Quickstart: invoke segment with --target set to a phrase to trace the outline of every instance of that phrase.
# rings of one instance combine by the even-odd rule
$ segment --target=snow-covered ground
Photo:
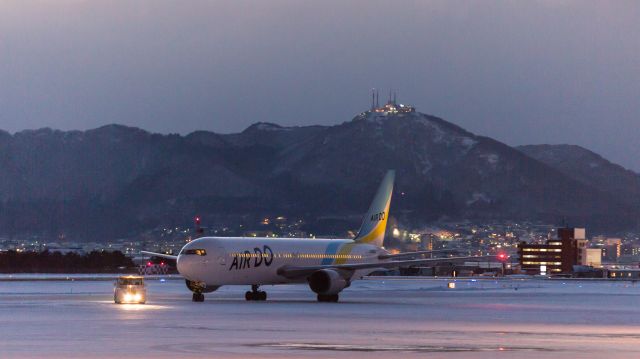
[[[628,282],[515,280],[459,280],[455,289],[448,289],[446,280],[422,279],[391,279],[358,281],[343,292],[339,303],[318,303],[308,287],[301,285],[262,287],[270,294],[267,302],[245,302],[244,287],[228,287],[207,295],[204,303],[193,303],[182,280],[149,280],[149,300],[147,305],[117,305],[112,302],[112,284],[108,281],[0,281],[0,358],[75,358],[98,357],[125,358],[183,358],[188,357],[233,358],[327,357],[398,358],[636,358],[640,357],[640,285]]]

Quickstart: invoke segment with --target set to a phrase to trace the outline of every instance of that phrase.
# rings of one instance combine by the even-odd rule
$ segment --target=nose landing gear
[[[192,301],[195,302],[203,302],[204,300],[204,294],[200,292],[194,292],[192,296]]]
[[[253,285],[251,286],[252,290],[245,293],[245,299],[248,301],[265,301],[267,298],[267,293],[263,291],[258,291],[259,285]]]
[[[205,283],[192,281],[188,280],[185,280],[187,288],[193,292],[192,299],[193,302],[204,302],[204,294],[202,293],[207,293],[215,291],[219,287],[215,286],[207,286]]]

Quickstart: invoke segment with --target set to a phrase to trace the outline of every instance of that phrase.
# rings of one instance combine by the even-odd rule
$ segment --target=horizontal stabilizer
[[[423,255],[427,254],[444,253],[457,253],[458,251],[454,249],[443,249],[441,250],[430,250],[420,251],[406,252],[394,254],[383,254],[378,257],[380,259],[389,259],[410,258],[414,258]]]

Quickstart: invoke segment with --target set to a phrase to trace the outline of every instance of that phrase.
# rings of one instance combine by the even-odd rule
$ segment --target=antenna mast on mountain
[[[375,93],[376,89],[374,88],[372,88],[372,96],[371,111],[374,111],[375,107]]]

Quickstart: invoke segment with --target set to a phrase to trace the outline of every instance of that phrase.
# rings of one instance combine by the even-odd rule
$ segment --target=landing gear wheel
[[[318,294],[317,297],[318,302],[338,302],[339,298],[339,295],[337,294],[328,295]]]
[[[252,285],[252,290],[245,293],[245,299],[248,301],[265,301],[267,298],[267,293],[263,291],[258,291],[258,285]]]
[[[200,293],[198,293],[194,292],[192,296],[192,301],[195,302],[203,302],[204,300],[204,294]]]

